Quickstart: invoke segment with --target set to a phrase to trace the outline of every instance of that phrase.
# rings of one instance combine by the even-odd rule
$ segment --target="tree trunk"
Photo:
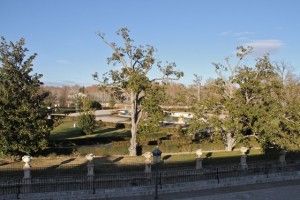
[[[131,156],[135,156],[137,155],[136,148],[137,145],[136,140],[137,135],[138,119],[138,111],[137,100],[137,96],[133,91],[131,94],[131,137],[129,151],[129,155]]]
[[[226,135],[226,145],[225,150],[228,151],[232,151],[235,145],[236,141],[235,139],[230,132],[227,132]]]

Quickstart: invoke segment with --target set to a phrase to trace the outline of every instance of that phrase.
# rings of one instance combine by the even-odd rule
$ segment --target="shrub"
[[[91,114],[87,113],[84,113],[80,115],[78,121],[78,125],[82,130],[85,134],[90,135],[88,134],[92,134],[96,127],[96,123],[95,116]]]
[[[102,105],[97,101],[91,101],[91,107],[90,108],[94,110],[101,110],[102,109]]]
[[[115,126],[115,128],[120,129],[124,129],[125,127],[124,123],[116,123]]]

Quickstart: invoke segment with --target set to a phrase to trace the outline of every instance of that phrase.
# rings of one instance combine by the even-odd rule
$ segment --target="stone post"
[[[145,167],[144,172],[147,173],[151,173],[151,163],[152,153],[151,152],[147,152],[142,155],[145,157]]]
[[[95,156],[92,154],[88,154],[87,153],[86,158],[88,162],[87,165],[87,176],[89,184],[89,188],[94,190],[94,164],[93,160]]]
[[[201,149],[197,149],[199,150],[196,150],[196,157],[197,155],[196,160],[196,170],[198,170],[203,169],[202,162],[203,159],[201,157],[203,153]]]
[[[31,161],[32,157],[27,155],[26,155],[22,157],[22,161],[25,163],[23,167],[24,176],[23,177],[23,185],[24,191],[22,192],[26,193],[30,192],[31,186],[31,167],[29,163]]]
[[[247,147],[241,147],[240,151],[241,151],[242,154],[241,157],[240,161],[241,169],[244,170],[248,169],[247,160],[246,161],[247,157],[247,153],[248,149]]]
[[[279,160],[279,161],[281,165],[281,166],[285,166],[286,164],[286,152],[287,151],[284,150],[280,151]]]

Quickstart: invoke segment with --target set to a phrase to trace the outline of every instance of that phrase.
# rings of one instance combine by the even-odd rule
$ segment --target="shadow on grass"
[[[173,156],[170,155],[166,155],[165,156],[164,155],[162,159],[163,161],[167,160]]]
[[[129,139],[130,137],[130,130],[125,129],[111,128],[106,128],[104,129],[100,129],[96,130],[93,134],[89,135],[84,135],[81,133],[73,133],[72,137],[67,137],[69,138],[63,137],[67,135],[69,136],[72,134],[68,133],[67,134],[61,133],[58,137],[56,133],[54,136],[50,137],[50,146],[53,147],[57,146],[60,147],[84,145],[90,145],[107,144],[112,142],[125,141]],[[74,137],[76,135],[79,137]]]
[[[38,167],[32,168],[32,178],[53,178],[70,177],[74,178],[82,176],[86,176],[87,172],[87,163],[77,164],[68,164],[74,160],[71,158],[67,160],[60,163],[62,164],[45,167]],[[125,157],[121,156],[113,159],[109,155],[104,157],[96,157],[94,160],[95,168],[94,168],[96,176],[106,174],[115,175],[119,173],[123,173],[130,176],[130,172],[136,172],[143,173],[145,166],[143,163],[137,164],[124,164],[118,163]],[[236,170],[239,164],[240,160],[240,156],[233,156],[218,158],[210,156],[203,159],[203,169],[209,169],[216,170],[217,168],[230,171],[231,170]],[[166,161],[172,157],[170,155],[166,155],[163,159],[162,163],[159,169],[163,171],[174,170],[195,169],[195,160],[185,161],[180,161],[168,162]],[[247,159],[248,164],[258,168],[271,167],[270,163],[278,164],[278,158],[273,155],[249,155]],[[8,170],[3,167],[0,168],[0,173],[4,175],[0,177],[0,181],[5,178],[16,177],[22,178],[22,167],[21,165],[17,168]],[[288,152],[287,157],[287,163],[290,164],[295,163],[298,158],[299,160],[300,151],[296,152]]]
[[[84,135],[82,132],[83,131],[79,128],[68,128],[66,129],[65,129],[61,131],[54,133],[53,132],[50,136],[50,140],[53,141],[59,140],[57,141],[59,141],[74,137],[76,137]]]

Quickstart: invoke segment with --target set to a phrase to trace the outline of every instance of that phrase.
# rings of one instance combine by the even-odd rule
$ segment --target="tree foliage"
[[[146,94],[141,104],[143,108],[144,114],[142,118],[141,122],[139,125],[140,132],[144,134],[149,134],[154,133],[159,131],[161,122],[164,120],[164,114],[162,109],[160,105],[165,101],[166,97],[164,89],[164,86],[156,84],[152,84],[146,90]]]
[[[194,104],[195,116],[188,131],[193,132],[208,128],[212,128],[213,132],[211,134],[218,135],[222,137],[227,150],[232,150],[237,143],[243,143],[248,146],[247,142],[250,137],[255,137],[264,148],[275,146],[282,149],[290,149],[299,147],[299,135],[300,121],[298,120],[300,116],[299,98],[294,91],[300,87],[293,82],[285,82],[279,69],[285,66],[279,66],[272,63],[267,55],[257,59],[256,64],[252,67],[245,64],[243,62],[247,54],[251,53],[251,48],[238,47],[237,52],[237,65],[231,66],[228,58],[225,65],[218,63],[214,65],[219,76],[210,87],[210,95],[206,98]]]
[[[78,121],[78,125],[86,135],[89,135],[93,133],[96,127],[95,115],[91,113],[87,112],[83,112],[85,113],[81,113],[81,115],[79,117]]]
[[[102,41],[112,49],[112,55],[107,60],[109,64],[115,65],[114,69],[104,74],[102,78],[96,73],[93,75],[95,79],[99,81],[101,88],[111,88],[130,97],[131,111],[131,138],[129,152],[130,155],[136,155],[136,148],[137,144],[136,139],[138,131],[138,126],[143,115],[142,103],[147,93],[147,89],[153,82],[158,81],[168,82],[172,80],[176,80],[182,77],[183,73],[175,70],[176,64],[171,62],[167,62],[164,64],[155,58],[155,48],[149,45],[135,45],[133,40],[130,36],[128,28],[121,28],[116,34],[121,37],[124,45],[119,45],[113,42],[111,43],[106,40],[103,34],[98,34]],[[155,66],[161,72],[162,76],[151,79],[148,74]]]
[[[36,56],[36,53],[28,57],[26,55],[28,50],[24,47],[25,43],[24,38],[14,43],[9,43],[3,38],[0,39],[0,61],[1,65],[0,70],[0,153],[7,155],[18,155],[31,154],[43,149],[47,146],[47,140],[51,128],[47,122],[48,110],[45,104],[45,99],[48,95],[48,92],[43,92],[40,88],[42,83],[39,79],[43,76],[40,74],[33,74],[32,71],[33,62]]]

